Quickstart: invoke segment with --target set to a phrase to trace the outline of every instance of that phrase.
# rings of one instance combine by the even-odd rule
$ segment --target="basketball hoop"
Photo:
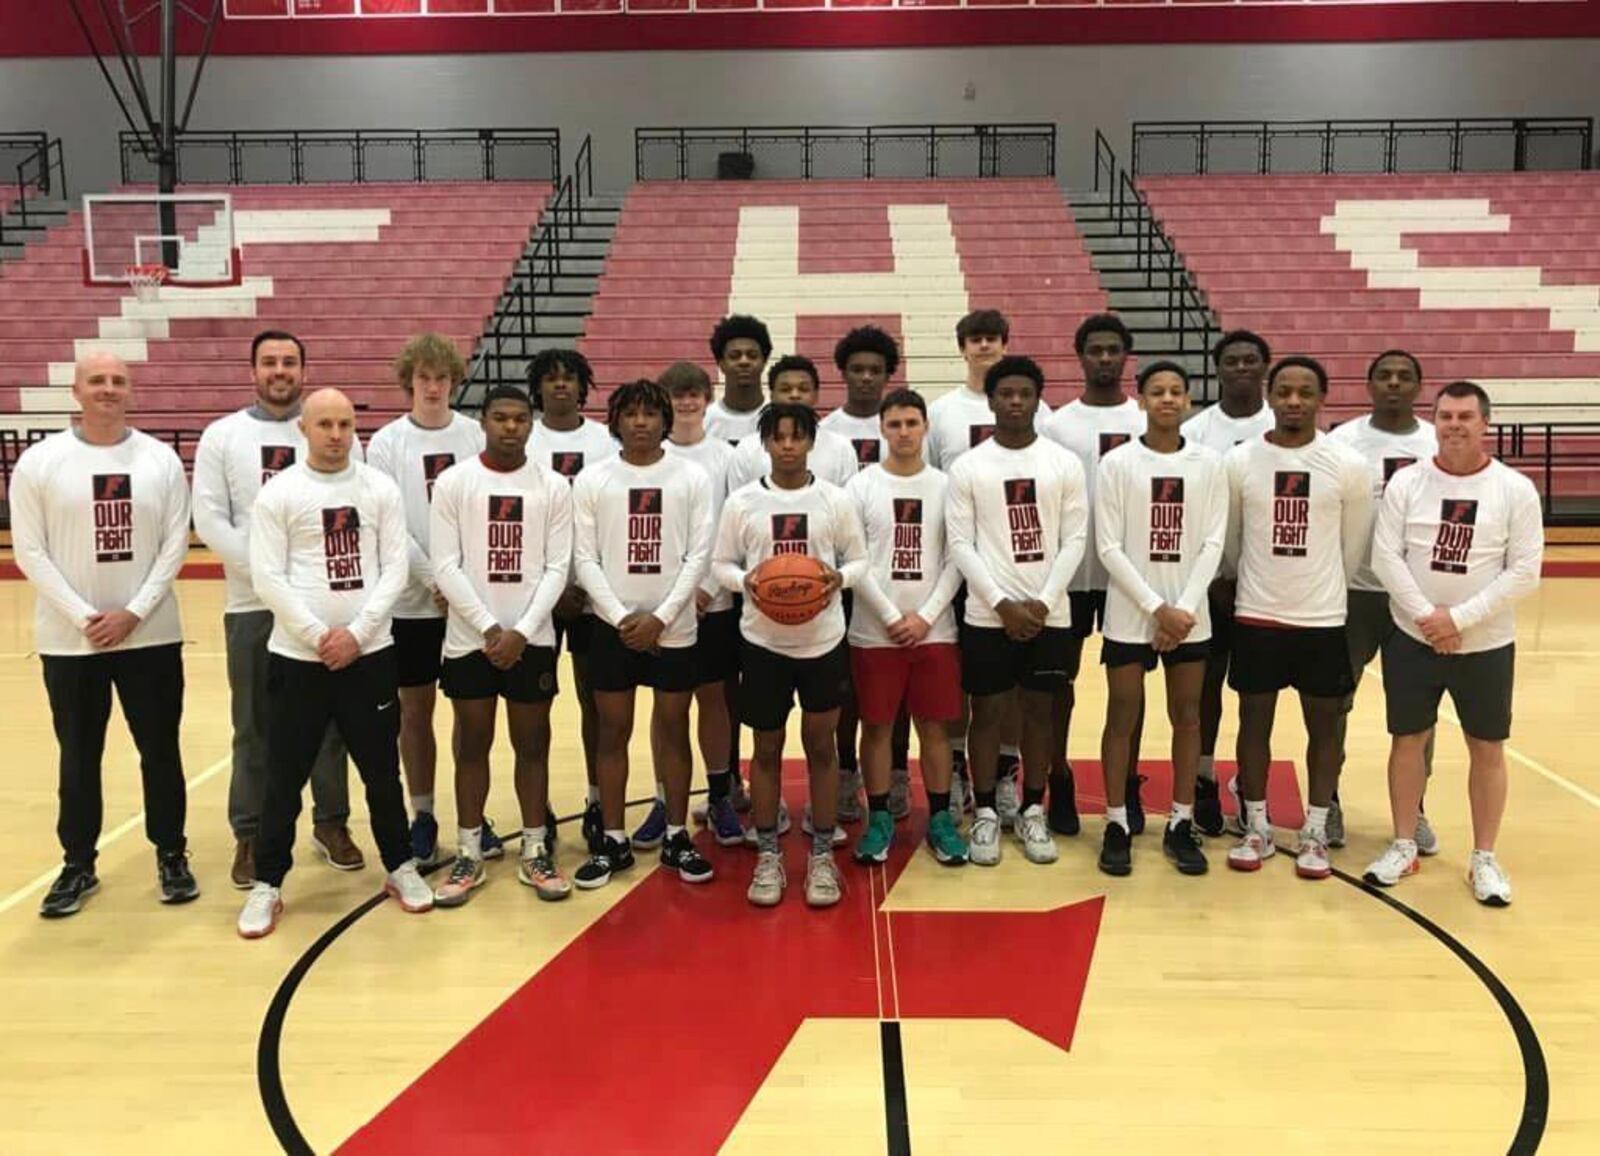
[[[169,271],[164,264],[140,264],[126,266],[124,272],[125,279],[133,290],[136,300],[141,303],[150,303],[158,300],[160,287],[168,279]]]

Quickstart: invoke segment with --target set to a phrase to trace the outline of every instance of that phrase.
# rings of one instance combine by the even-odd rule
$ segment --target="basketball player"
[[[30,445],[19,458],[8,487],[16,564],[35,587],[35,638],[59,749],[58,837],[64,851],[64,866],[40,905],[44,918],[70,917],[99,886],[95,866],[103,819],[102,760],[113,687],[140,757],[147,838],[156,846],[161,903],[193,901],[200,893],[188,865],[185,834],[186,789],[178,740],[184,683],[181,654],[181,624],[172,586],[187,550],[189,502],[182,466],[173,449],[126,425],[133,384],[125,362],[106,353],[89,353],[76,364],[72,392],[83,413],[75,426]]]
[[[1350,420],[1330,431],[1329,437],[1353,451],[1367,463],[1372,479],[1374,509],[1379,507],[1386,484],[1400,468],[1435,457],[1438,447],[1433,426],[1414,412],[1422,384],[1420,361],[1405,350],[1388,350],[1375,357],[1368,368],[1367,387],[1372,406],[1367,417]],[[1357,691],[1366,668],[1396,628],[1387,594],[1370,567],[1370,548],[1352,582],[1348,597],[1347,632],[1352,672]],[[1424,815],[1419,815],[1415,833],[1419,853],[1426,856],[1438,853],[1438,839]],[[1337,791],[1330,809],[1328,829],[1330,846],[1338,847],[1344,844],[1344,822]],[[1340,751],[1343,756],[1345,730],[1354,700],[1353,692],[1340,717]],[[1432,750],[1431,739],[1425,751],[1425,763],[1431,774]]]
[[[255,336],[251,346],[251,363],[256,396],[254,404],[210,423],[200,438],[193,467],[193,519],[197,535],[223,562],[225,582],[224,632],[233,735],[228,810],[236,845],[229,879],[235,888],[248,891],[255,883],[254,849],[267,782],[268,639],[273,628],[272,615],[253,588],[249,562],[251,511],[260,488],[276,474],[304,459],[306,441],[299,422],[306,358],[301,341],[290,333],[270,329]],[[314,846],[331,867],[341,870],[361,870],[365,860],[350,836],[346,756],[336,728],[330,725],[311,771]],[[359,462],[362,456],[359,439],[349,449]]]
[[[1123,772],[1144,702],[1144,678],[1160,662],[1164,667],[1172,745],[1173,785],[1172,808],[1163,836],[1163,851],[1182,874],[1202,875],[1208,868],[1192,823],[1199,754],[1199,702],[1210,630],[1206,593],[1222,555],[1228,515],[1228,484],[1220,455],[1185,439],[1180,428],[1190,406],[1187,371],[1169,360],[1144,366],[1137,378],[1139,402],[1147,418],[1147,432],[1102,457],[1095,492],[1095,519],[1098,551],[1109,580],[1103,622],[1101,660],[1106,669],[1109,701],[1101,744],[1107,804],[1100,870],[1121,877],[1132,870],[1128,790],[1135,786]]]
[[[1013,828],[1030,862],[1053,863],[1059,854],[1047,826],[1043,805],[1048,767],[1066,739],[1054,705],[1064,691],[1075,649],[1067,587],[1082,558],[1087,528],[1086,485],[1079,459],[1056,443],[1037,435],[1035,421],[1044,384],[1042,370],[1027,357],[1003,357],[988,370],[985,382],[994,418],[993,436],[959,457],[949,472],[946,530],[951,550],[967,582],[966,627],[961,639],[963,688],[971,699],[970,747],[977,810],[969,836],[971,862],[988,867],[1000,862],[1000,827],[996,799],[1000,730],[1008,709],[1020,709],[1024,786],[1021,810]]]
[[[735,314],[723,318],[713,330],[709,342],[711,352],[724,378],[724,397],[709,407],[704,424],[708,435],[733,443],[756,432],[760,412],[766,400],[762,391],[763,373],[772,352],[772,341],[766,324],[751,316]]]
[[[435,897],[441,906],[460,906],[486,881],[482,840],[498,699],[504,699],[515,764],[514,779],[523,825],[518,879],[544,900],[560,900],[570,894],[571,884],[555,865],[550,838],[549,785],[550,705],[557,692],[554,608],[567,584],[571,565],[571,493],[561,476],[528,452],[533,410],[523,391],[503,384],[488,391],[482,417],[486,450],[446,472],[436,483],[430,522],[430,554],[436,583],[449,606],[440,686],[454,709],[458,830],[456,859]]]
[[[660,860],[687,883],[709,882],[714,870],[697,850],[686,828],[692,761],[688,711],[697,681],[693,660],[697,621],[694,595],[708,570],[713,531],[711,483],[704,470],[679,455],[668,455],[663,444],[672,426],[672,402],[661,385],[644,379],[620,386],[608,399],[609,427],[621,444],[621,454],[587,470],[573,488],[575,572],[597,611],[590,665],[600,726],[598,760],[605,843],[573,874],[576,886],[590,890],[607,884],[613,871],[633,865],[632,847],[623,827],[636,690],[641,685],[654,689],[650,736],[656,775],[666,794],[666,830]]]
[[[1184,438],[1224,456],[1238,443],[1258,437],[1274,427],[1273,411],[1265,403],[1264,384],[1271,357],[1270,345],[1258,335],[1242,328],[1222,335],[1210,353],[1219,381],[1219,400],[1185,422]],[[1222,714],[1222,693],[1230,662],[1236,581],[1230,563],[1225,557],[1208,592],[1208,607],[1212,631],[1200,704],[1200,755],[1195,804],[1194,826],[1204,835],[1220,836],[1226,829],[1215,776],[1214,756]],[[1242,811],[1232,830],[1237,836],[1243,833]],[[1229,781],[1237,801],[1237,779]]]
[[[799,404],[815,410],[820,394],[820,382],[816,365],[808,358],[797,355],[787,355],[772,363],[768,371],[768,385],[771,403]],[[808,456],[808,467],[821,478],[841,488],[849,483],[859,469],[856,447],[842,435],[824,430],[820,427]],[[766,475],[771,466],[759,430],[738,440],[729,470],[729,493]]]
[[[528,372],[531,402],[540,415],[525,446],[528,455],[573,482],[585,467],[615,455],[617,448],[605,425],[583,416],[582,410],[595,383],[592,368],[583,354],[567,349],[545,349],[531,361]],[[582,822],[583,835],[591,851],[598,847],[602,828],[597,780],[597,720],[588,672],[588,651],[595,620],[588,601],[574,577],[569,577],[569,584],[555,608],[556,647],[559,652],[563,637],[572,660],[574,684],[580,710],[580,724],[588,791]]]
[[[433,719],[445,629],[445,604],[433,581],[428,542],[430,505],[434,484],[443,471],[482,452],[484,442],[482,426],[450,408],[451,394],[464,378],[467,369],[453,342],[439,334],[425,333],[410,340],[395,361],[394,372],[411,405],[410,412],[379,429],[371,438],[367,463],[394,479],[401,491],[410,539],[410,581],[396,605],[392,630],[397,661],[401,718],[400,753],[413,811],[411,834],[413,856],[424,871],[440,860],[433,802],[437,756]],[[484,854],[499,858],[503,849],[486,824]]]
[[[1138,401],[1126,394],[1123,384],[1124,367],[1133,347],[1133,335],[1115,314],[1097,314],[1084,319],[1075,333],[1074,346],[1085,380],[1084,393],[1041,424],[1041,432],[1074,454],[1084,469],[1090,506],[1089,542],[1094,542],[1093,505],[1098,463],[1103,455],[1145,432],[1145,414]],[[1104,624],[1108,578],[1096,549],[1089,547],[1069,587],[1073,641],[1064,696],[1055,706],[1063,735],[1069,736],[1083,641]],[[1076,835],[1080,827],[1074,783],[1064,741],[1050,768],[1050,827],[1059,834]],[[1125,766],[1128,833],[1140,835],[1145,826],[1137,769],[1143,722],[1142,706],[1133,723]],[[1119,768],[1105,768],[1108,778]]]
[[[955,618],[950,604],[962,577],[946,547],[944,519],[947,478],[924,462],[923,445],[927,430],[926,406],[919,393],[900,388],[881,402],[881,425],[889,450],[886,460],[863,469],[845,488],[863,527],[868,564],[858,584],[859,600],[849,623],[850,658],[862,724],[862,753],[870,820],[854,852],[859,863],[885,862],[895,830],[891,804],[891,734],[904,707],[916,724],[929,809],[928,847],[938,863],[957,867],[967,862],[968,848],[950,811],[950,750],[945,728],[961,715],[960,659]]]
[[[410,840],[398,758],[398,671],[390,626],[393,607],[409,580],[409,538],[399,488],[386,475],[350,457],[356,438],[353,405],[339,390],[321,389],[307,399],[301,417],[307,457],[263,485],[252,514],[249,565],[257,595],[273,614],[267,682],[269,707],[268,776],[255,859],[257,878],[238,919],[238,933],[256,939],[274,931],[283,908],[280,889],[291,865],[294,830],[304,789],[330,721],[338,728],[363,780],[374,836],[387,873],[384,889],[409,913],[430,911],[434,898],[410,853]]]
[[[774,906],[781,900],[787,883],[778,848],[778,806],[786,720],[797,696],[802,710],[801,735],[809,776],[813,834],[806,878],[806,903],[820,908],[838,903],[843,887],[833,855],[838,772],[834,739],[839,703],[847,690],[849,677],[844,618],[837,591],[855,583],[866,562],[860,527],[842,490],[810,471],[806,459],[816,437],[816,415],[808,406],[777,401],[763,410],[758,431],[769,448],[770,474],[731,494],[724,506],[713,555],[713,573],[726,590],[743,589],[740,706],[741,719],[756,733],[751,785],[758,857],[747,897],[757,906]],[[755,607],[753,572],[764,561],[779,554],[804,554],[822,563],[830,602],[818,616],[800,625],[779,625]]]
[[[707,803],[704,810],[696,809],[696,819],[706,822],[720,846],[742,845],[746,837],[732,793],[738,774],[730,764],[740,641],[738,629],[739,611],[735,609],[732,595],[718,584],[709,570],[694,597],[699,617],[692,665],[699,681],[695,691],[698,743],[707,771]],[[733,449],[728,441],[708,435],[703,423],[712,398],[711,382],[703,369],[681,361],[668,368],[659,379],[673,401],[673,420],[666,447],[669,453],[686,458],[703,468],[710,482],[713,526],[720,521]],[[657,803],[633,837],[634,846],[647,849],[657,846],[665,838],[666,816],[664,788],[658,783]],[[741,792],[741,799],[748,810],[748,797]]]
[[[1229,554],[1237,560],[1238,587],[1229,685],[1239,694],[1240,723],[1237,750],[1246,832],[1228,856],[1229,867],[1253,872],[1277,851],[1265,806],[1272,729],[1280,690],[1292,687],[1298,694],[1308,737],[1308,806],[1295,866],[1302,879],[1326,879],[1330,873],[1326,822],[1340,763],[1338,718],[1344,697],[1353,691],[1345,627],[1347,579],[1358,570],[1370,532],[1371,488],[1365,463],[1317,429],[1316,420],[1329,387],[1325,369],[1314,359],[1288,356],[1271,368],[1267,396],[1275,417],[1274,429],[1231,450],[1226,459],[1230,490]]]
[[[1393,476],[1383,496],[1372,557],[1373,569],[1391,595],[1395,630],[1383,644],[1383,676],[1392,745],[1388,769],[1395,839],[1388,849],[1364,874],[1367,881],[1388,887],[1418,870],[1418,810],[1426,780],[1424,752],[1435,726],[1439,699],[1448,691],[1466,739],[1474,845],[1467,876],[1477,901],[1493,907],[1511,903],[1511,884],[1494,851],[1508,791],[1503,747],[1510,730],[1515,648],[1514,603],[1537,589],[1543,552],[1542,512],[1535,488],[1526,477],[1490,457],[1482,447],[1491,410],[1488,395],[1475,383],[1458,381],[1443,387],[1434,405],[1439,454]]]

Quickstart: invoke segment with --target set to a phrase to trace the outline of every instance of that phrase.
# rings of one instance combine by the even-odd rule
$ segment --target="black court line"
[[[1475,975],[1495,999],[1513,1032],[1520,1051],[1525,1083],[1523,1108],[1517,1129],[1507,1150],[1509,1156],[1530,1156],[1538,1150],[1547,1124],[1549,1105],[1549,1072],[1537,1034],[1530,1020],[1508,988],[1481,959],[1451,934],[1414,909],[1394,898],[1384,890],[1336,868],[1331,872],[1335,877],[1373,897],[1417,924],[1457,956]]]
[[[887,1149],[889,1156],[910,1156],[911,1152],[903,1054],[900,1023],[896,1020],[886,1020],[880,1022],[880,1034],[884,1088]]]

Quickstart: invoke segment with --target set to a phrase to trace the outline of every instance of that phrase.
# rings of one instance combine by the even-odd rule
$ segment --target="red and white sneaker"
[[[387,876],[384,887],[385,892],[395,898],[407,913],[424,913],[432,910],[435,903],[434,893],[419,873],[415,860],[409,860]]]
[[[1403,878],[1420,871],[1419,848],[1417,841],[1395,839],[1381,856],[1366,868],[1363,877],[1367,883],[1379,886],[1394,887]]]
[[[1299,877],[1312,880],[1327,879],[1331,874],[1331,865],[1329,859],[1329,848],[1325,835],[1315,835],[1304,829],[1300,833],[1295,870]]]
[[[1250,830],[1228,853],[1228,863],[1231,869],[1243,871],[1258,871],[1265,860],[1274,856],[1277,851],[1271,830],[1263,831]]]
[[[264,882],[255,882],[238,919],[237,929],[240,936],[247,939],[262,938],[274,931],[283,909],[280,889]]]

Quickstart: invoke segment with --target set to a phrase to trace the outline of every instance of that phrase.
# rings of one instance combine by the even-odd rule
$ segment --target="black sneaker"
[[[1128,777],[1126,785],[1126,797],[1125,801],[1128,819],[1128,833],[1133,836],[1138,836],[1144,833],[1146,825],[1146,819],[1140,792],[1141,785],[1146,780],[1146,776],[1135,774]]]
[[[91,867],[67,863],[40,905],[40,915],[45,918],[60,918],[76,914],[81,908],[84,900],[98,890],[99,882]]]
[[[1131,849],[1131,842],[1129,834],[1120,824],[1108,822],[1105,828],[1102,848],[1098,860],[1098,867],[1105,873],[1115,876],[1127,876],[1132,872]]]
[[[188,853],[181,851],[158,852],[158,878],[161,891],[161,903],[166,904],[183,904],[198,898],[200,893],[195,879],[188,865]]]
[[[1202,851],[1191,820],[1183,820],[1174,826],[1167,826],[1163,836],[1163,851],[1181,873],[1187,875],[1200,875],[1208,872],[1208,863]]]
[[[599,803],[591,802],[585,808],[582,819],[581,830],[585,844],[591,855],[597,855],[603,852],[604,824]]]
[[[660,852],[660,862],[670,870],[675,870],[682,881],[690,883],[705,883],[713,879],[714,871],[712,866],[699,852],[685,829],[679,832],[666,841]]]
[[[1049,781],[1047,824],[1051,831],[1066,836],[1077,836],[1080,832],[1080,821],[1075,798],[1075,783],[1070,766],[1064,774],[1051,774]]]
[[[1215,779],[1198,778],[1195,785],[1194,825],[1204,836],[1221,837],[1225,829],[1218,785]]]
[[[602,832],[598,841],[602,849],[591,854],[590,858],[574,872],[573,881],[579,889],[597,889],[606,885],[613,874],[633,868],[635,862],[631,846],[628,842],[609,839]]]

